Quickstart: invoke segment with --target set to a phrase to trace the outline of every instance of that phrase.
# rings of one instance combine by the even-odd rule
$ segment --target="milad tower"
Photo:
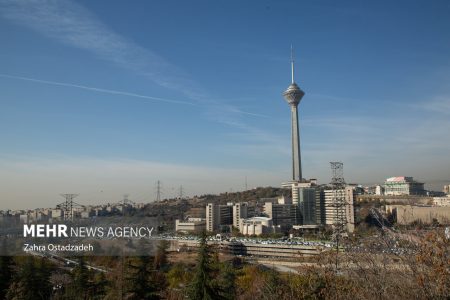
[[[291,130],[292,152],[292,181],[303,182],[300,150],[300,137],[299,132],[298,109],[298,105],[305,93],[298,87],[294,80],[294,61],[293,57],[292,48],[291,49],[291,83],[287,89],[283,94],[284,98],[291,108]]]
[[[298,215],[296,223],[304,225],[312,225],[316,224],[315,201],[316,195],[315,180],[305,180],[302,175],[302,169],[300,149],[299,119],[298,116],[298,106],[302,98],[305,94],[294,81],[294,65],[293,52],[291,47],[291,83],[283,95],[286,101],[289,105],[291,109],[291,126],[292,160],[292,180],[281,185],[285,188],[290,188],[292,191],[292,203],[298,206]]]

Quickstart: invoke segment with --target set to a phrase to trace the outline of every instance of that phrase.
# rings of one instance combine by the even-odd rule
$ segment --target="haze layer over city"
[[[362,184],[382,184],[386,178],[394,176],[413,176],[429,189],[441,190],[450,180],[450,145],[448,137],[450,126],[450,39],[450,6],[447,1],[413,1],[348,2],[337,6],[334,1],[296,2],[255,1],[251,2],[229,1],[217,4],[207,1],[172,2],[48,1],[41,2],[0,0],[0,35],[3,41],[0,59],[0,141],[1,209],[51,207],[60,202],[60,193],[79,193],[78,202],[84,204],[119,201],[125,193],[138,203],[155,200],[155,181],[163,181],[163,198],[175,197],[181,185],[188,196],[239,190],[260,186],[278,186],[291,177],[290,113],[282,94],[291,80],[290,49],[293,44],[296,69],[296,81],[305,93],[299,108],[303,176],[324,183],[330,182],[330,161],[344,161],[346,182]]]

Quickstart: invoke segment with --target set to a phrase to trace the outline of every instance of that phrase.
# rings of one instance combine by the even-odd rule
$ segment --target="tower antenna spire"
[[[294,81],[294,62],[293,47],[291,43],[291,58],[290,56],[291,60],[291,82],[293,85]]]

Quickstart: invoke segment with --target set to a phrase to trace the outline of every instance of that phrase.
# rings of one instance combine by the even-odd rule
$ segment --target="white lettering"
[[[31,235],[33,238],[35,235],[35,229],[34,225],[29,225],[31,226],[25,225],[24,224],[24,228],[23,235],[25,237],[27,237],[27,235]]]
[[[67,237],[67,226],[62,224],[56,225],[48,225],[40,224],[36,225],[34,224],[32,225],[24,225],[23,236],[25,237],[29,236],[34,237],[60,237],[62,236]]]

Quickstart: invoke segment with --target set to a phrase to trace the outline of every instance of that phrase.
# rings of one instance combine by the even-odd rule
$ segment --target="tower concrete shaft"
[[[298,87],[294,80],[294,63],[292,49],[291,50],[291,73],[292,79],[291,83],[287,89],[283,94],[284,98],[291,108],[291,131],[292,153],[292,181],[302,181],[303,177],[302,176],[301,160],[300,149],[299,120],[298,115],[298,105],[305,93]]]
[[[292,152],[292,179],[295,180],[302,181],[301,155],[300,150],[300,137],[299,133],[298,110],[298,106],[294,105],[291,105],[291,130]]]

